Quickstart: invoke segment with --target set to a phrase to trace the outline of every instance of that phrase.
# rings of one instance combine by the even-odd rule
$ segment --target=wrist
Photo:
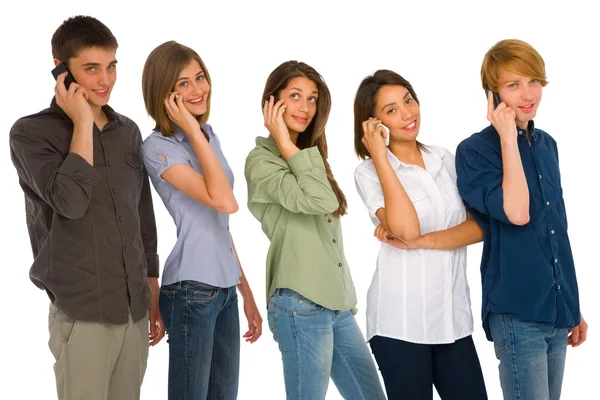
[[[181,130],[185,131],[184,132],[192,142],[201,142],[205,141],[206,143],[206,138],[201,129],[199,125],[195,124],[198,126],[189,127],[187,126]]]
[[[93,127],[94,123],[94,119],[92,118],[85,117],[81,118],[73,119],[73,123],[74,127],[76,130],[80,130],[83,128],[89,128]]]
[[[423,246],[424,249],[433,250],[436,248],[436,244],[437,238],[434,231],[430,233],[426,234],[423,237],[424,241]]]

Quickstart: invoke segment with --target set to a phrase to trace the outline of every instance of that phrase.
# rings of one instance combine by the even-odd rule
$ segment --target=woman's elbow
[[[390,234],[395,237],[396,237],[405,242],[413,241],[417,239],[421,236],[420,231],[420,227],[418,226],[409,228],[399,229],[390,226]]]
[[[236,213],[239,209],[239,206],[235,200],[231,201],[228,200],[223,202],[220,206],[218,211],[224,214],[232,214]]]

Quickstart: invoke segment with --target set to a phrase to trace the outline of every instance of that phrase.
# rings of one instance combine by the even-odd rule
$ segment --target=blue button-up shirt
[[[490,126],[466,139],[456,149],[457,186],[468,211],[485,231],[481,266],[482,284],[482,321],[488,340],[492,340],[487,320],[490,313],[510,314],[521,320],[551,324],[556,327],[576,327],[580,321],[578,290],[573,258],[567,231],[567,220],[561,186],[557,145],[553,138],[530,122],[529,128],[531,142],[529,146],[526,130],[518,129],[518,146],[528,186],[530,199],[530,222],[522,226],[513,225],[504,213],[502,184],[503,172],[500,138],[494,127]]]
[[[219,287],[231,287],[238,284],[241,272],[234,251],[229,229],[229,215],[221,213],[192,199],[160,177],[164,171],[176,164],[187,164],[199,173],[203,173],[195,152],[186,134],[178,129],[173,136],[168,137],[156,130],[143,142],[142,153],[144,162],[153,185],[175,222],[177,231],[177,241],[165,264],[161,284],[166,285],[185,280],[192,280]],[[234,179],[233,174],[223,154],[218,137],[214,133],[210,125],[206,124],[201,127],[208,136],[210,144],[233,188]]]

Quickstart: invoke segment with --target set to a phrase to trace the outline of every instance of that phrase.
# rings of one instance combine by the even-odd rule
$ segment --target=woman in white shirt
[[[466,272],[466,246],[481,241],[484,235],[476,222],[467,214],[457,190],[454,157],[448,150],[435,146],[425,146],[417,141],[420,123],[420,112],[418,99],[410,83],[393,71],[380,70],[363,80],[357,91],[354,107],[355,121],[355,151],[363,161],[356,169],[355,177],[357,189],[376,227],[375,234],[382,243],[377,262],[377,267],[368,293],[367,308],[367,337],[383,377],[389,399],[433,399],[433,385],[442,399],[487,399],[481,368],[472,338],[473,324]],[[389,147],[384,143],[388,134],[385,127],[389,128]]]

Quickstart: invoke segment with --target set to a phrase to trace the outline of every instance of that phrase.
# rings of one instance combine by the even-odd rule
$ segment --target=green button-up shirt
[[[302,150],[286,161],[272,138],[257,137],[256,146],[246,158],[245,175],[248,187],[248,209],[261,222],[263,230],[270,242],[266,265],[267,303],[277,288],[289,288],[318,304],[329,309],[342,311],[351,310],[355,313],[356,295],[349,268],[344,255],[340,218],[332,215],[338,208],[339,204],[327,178],[324,164],[318,149],[314,147]]]

